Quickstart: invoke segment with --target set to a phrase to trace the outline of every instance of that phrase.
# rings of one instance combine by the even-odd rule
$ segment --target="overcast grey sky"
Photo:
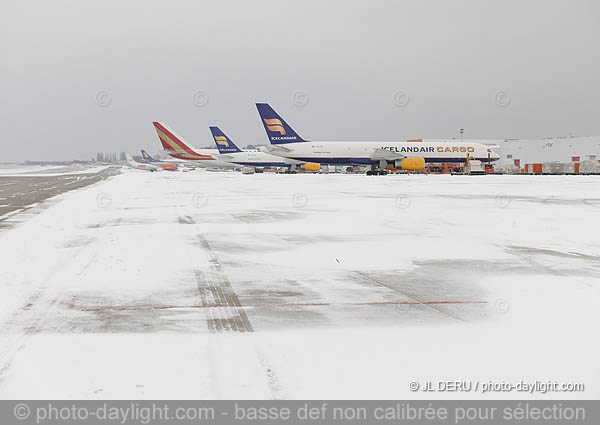
[[[304,138],[326,140],[399,140],[408,138],[455,137],[462,126],[468,138],[518,138],[569,135],[600,135],[600,1],[283,1],[97,1],[3,1],[0,16],[0,42],[1,56],[0,109],[3,127],[0,154],[0,162],[29,160],[89,159],[98,151],[127,151],[137,154],[140,147],[157,152],[159,143],[151,122],[160,119],[197,147],[212,144],[208,125],[217,125],[239,145],[267,142],[254,102],[269,102]]]

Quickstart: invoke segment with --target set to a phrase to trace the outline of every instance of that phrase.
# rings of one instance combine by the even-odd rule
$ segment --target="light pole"
[[[464,130],[462,127],[460,130],[461,140],[461,144],[463,141],[463,136]]]

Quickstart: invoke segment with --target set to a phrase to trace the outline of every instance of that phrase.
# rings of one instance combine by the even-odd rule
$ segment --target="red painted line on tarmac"
[[[386,305],[420,305],[461,304],[487,304],[487,301],[430,301],[426,302],[406,301],[399,302],[389,301],[373,301],[375,302],[335,303],[290,303],[268,304],[253,304],[231,305],[214,304],[206,305],[174,305],[152,306],[108,306],[85,308],[80,309],[80,311],[92,312],[97,311],[115,310],[119,311],[152,310],[181,309],[204,309],[215,308],[236,307],[249,308],[253,307],[257,308],[276,307],[311,307],[334,306],[342,306],[346,305],[355,306]],[[70,303],[69,307],[73,306]]]

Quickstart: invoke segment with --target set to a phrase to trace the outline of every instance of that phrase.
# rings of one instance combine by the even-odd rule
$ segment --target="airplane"
[[[150,163],[157,166],[161,167],[163,170],[168,171],[177,171],[178,167],[176,163],[170,162],[160,161],[153,158],[144,150],[141,150],[142,156],[143,159],[145,163]]]
[[[216,155],[214,149],[197,149],[192,147],[182,138],[177,135],[163,123],[159,122],[153,122],[153,124],[163,147],[164,151],[168,153],[171,157],[188,161],[197,166],[204,167],[233,168],[242,168],[238,165],[225,161],[216,159],[211,155]]]
[[[425,140],[421,139],[396,142],[350,141],[331,142],[309,141],[299,136],[283,118],[274,111],[272,107],[265,103],[257,103],[256,105],[262,122],[270,142],[269,146],[263,147],[263,151],[276,155],[300,161],[327,164],[342,164],[367,165],[371,167],[366,175],[381,174],[386,174],[385,169],[391,167],[400,170],[418,171],[423,169],[428,162],[437,163],[453,163],[466,162],[467,158],[489,163],[499,159],[499,155],[482,143],[470,141],[461,142],[453,140],[439,139]]]
[[[231,139],[227,136],[217,127],[212,126],[210,129],[220,154],[218,159],[245,166],[260,167],[295,167],[303,162],[274,155],[256,150],[242,150],[235,145]]]
[[[152,164],[146,163],[141,163],[136,161],[128,154],[126,154],[126,159],[129,166],[129,167],[137,169],[145,170],[153,172],[156,171],[162,171],[162,168],[158,166]]]

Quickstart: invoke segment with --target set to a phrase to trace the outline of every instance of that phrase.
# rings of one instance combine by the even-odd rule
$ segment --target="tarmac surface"
[[[0,229],[10,227],[12,223],[7,219],[16,213],[24,212],[37,206],[48,199],[71,190],[79,189],[98,182],[116,173],[117,168],[110,168],[97,173],[85,174],[63,174],[36,176],[35,173],[24,175],[0,176]],[[54,173],[58,172],[53,170]]]
[[[459,380],[564,380],[586,383],[585,398],[600,395],[599,342],[590,336],[590,327],[600,319],[600,268],[599,243],[591,230],[600,210],[595,176],[477,176],[246,175],[230,172],[151,173],[128,169],[95,185],[58,195],[37,214],[0,234],[0,254],[5,264],[0,282],[0,398],[354,398],[449,397],[445,394],[410,392],[408,382],[442,379]],[[92,178],[49,179],[49,186],[30,183],[34,196],[104,178],[99,175]],[[488,398],[582,397],[581,393],[518,394],[488,393]],[[481,398],[472,392],[449,395],[460,398]],[[28,199],[11,204],[31,205]]]

